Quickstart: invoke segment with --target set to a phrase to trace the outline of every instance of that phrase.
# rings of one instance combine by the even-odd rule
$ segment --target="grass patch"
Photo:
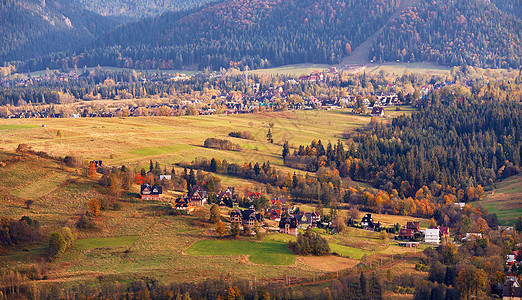
[[[7,124],[3,125],[0,125],[0,130],[5,130],[20,129],[24,129],[40,127],[40,126],[35,125],[21,124]]]
[[[355,259],[361,259],[364,255],[365,251],[361,249],[341,245],[334,243],[329,243],[330,248],[332,252],[344,257]]]
[[[164,146],[160,147],[152,147],[142,148],[130,151],[129,153],[136,155],[143,156],[152,156],[157,155],[174,152],[177,152],[190,149],[195,147],[188,145],[183,145],[179,144],[181,145]]]
[[[484,200],[472,203],[473,208],[481,205],[489,210],[490,213],[495,213],[499,219],[499,224],[513,226],[515,223],[517,218],[522,215],[522,188],[520,183],[522,180],[522,175],[513,176],[495,184],[496,188],[487,194]]]
[[[261,243],[248,241],[226,240],[203,240],[195,243],[185,252],[188,254],[198,256],[231,255],[235,256],[244,255],[249,255],[249,260],[253,263],[267,265],[290,265],[294,263],[295,259],[295,255],[287,248],[287,244],[278,241],[270,240],[265,240]]]
[[[34,199],[42,196],[55,190],[66,178],[68,174],[62,173],[55,173],[42,179],[24,186],[23,187],[12,192],[15,196],[27,199]]]
[[[87,249],[104,248],[108,248],[128,246],[132,245],[140,236],[120,236],[122,237],[117,237],[95,238],[81,239],[76,241],[75,246],[78,249]]]

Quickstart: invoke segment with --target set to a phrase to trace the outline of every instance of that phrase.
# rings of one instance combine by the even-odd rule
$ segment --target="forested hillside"
[[[215,69],[232,66],[258,68],[306,62],[321,63],[336,63],[383,25],[397,6],[397,1],[329,0],[291,0],[287,1],[269,0],[228,0],[189,12],[164,14],[160,17],[146,19],[121,27],[100,39],[96,49],[85,52],[78,57],[80,64],[94,65],[99,64],[103,65],[142,68],[178,68],[182,66],[197,66],[201,69],[209,66]],[[60,65],[57,61],[39,60],[32,63],[38,67],[47,66],[55,67]]]
[[[153,17],[169,11],[177,11],[189,9],[210,2],[215,2],[215,0],[146,0],[148,1],[132,0],[73,0],[85,7],[85,8],[105,16],[116,16],[137,18],[146,17]]]
[[[379,61],[429,61],[451,66],[460,65],[469,65],[500,68],[512,67],[516,68],[521,65],[522,57],[522,21],[511,14],[504,13],[489,1],[481,0],[464,0],[460,1],[452,0],[422,0],[388,24],[374,42],[369,57]],[[520,1],[514,0],[505,2],[496,1],[501,8],[507,11],[511,11],[520,17]]]
[[[77,49],[94,39],[94,37],[113,28],[116,23],[79,7],[70,1],[47,0],[5,0],[0,2],[0,61],[6,61],[19,60],[57,51],[68,51]]]
[[[501,10],[506,13],[514,14],[517,18],[522,19],[522,0],[493,0],[492,3],[493,3]]]

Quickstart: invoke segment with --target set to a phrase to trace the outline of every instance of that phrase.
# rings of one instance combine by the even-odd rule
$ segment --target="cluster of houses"
[[[449,238],[449,227],[443,226],[437,226],[422,230],[420,228],[419,222],[413,221],[406,223],[406,227],[399,230],[399,232],[396,238],[399,246],[410,247],[418,247],[423,234],[424,234],[424,243],[436,245],[440,244],[442,240],[443,241],[448,242]]]
[[[320,72],[315,70],[310,73],[309,75],[303,75],[299,77],[299,81],[302,82],[324,82],[333,81],[338,76],[338,72],[336,67],[331,67],[328,71]]]
[[[502,287],[502,294],[504,299],[522,299],[522,285],[519,279],[516,274],[510,271],[514,265],[517,269],[522,267],[522,262],[517,260],[520,250],[518,250],[511,253],[507,255],[506,266],[510,269],[505,279],[505,281]]]

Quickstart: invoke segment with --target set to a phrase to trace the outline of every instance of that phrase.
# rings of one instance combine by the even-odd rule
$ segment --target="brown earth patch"
[[[357,260],[346,258],[331,255],[329,256],[298,256],[297,261],[310,266],[319,270],[327,272],[332,272],[345,269],[351,268],[358,264]]]

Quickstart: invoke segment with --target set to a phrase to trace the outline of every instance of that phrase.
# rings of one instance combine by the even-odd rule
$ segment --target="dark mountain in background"
[[[99,39],[95,48],[87,50],[78,57],[80,62],[88,65],[97,64],[115,66],[141,68],[178,68],[186,66],[217,69],[230,66],[259,68],[306,62],[335,64],[349,52],[351,47],[356,47],[383,25],[398,6],[397,0],[387,1],[377,0],[226,0],[187,12],[167,13],[158,17],[145,19],[121,27]],[[35,65],[46,64],[57,65],[54,61],[39,61]]]
[[[370,57],[377,61],[428,61],[450,66],[461,65],[501,68],[514,67],[520,67],[522,60],[522,22],[520,18],[520,0],[502,0],[502,9],[513,13],[505,13],[488,0],[421,0],[410,9],[404,12],[388,24],[374,41],[370,53]]]
[[[138,19],[144,17],[154,17],[170,11],[178,11],[185,10],[200,6],[209,2],[213,2],[217,0],[73,0],[87,9],[104,16],[111,16]]]
[[[70,4],[65,8],[50,0],[45,6],[34,0],[22,0],[23,8],[15,5],[9,9],[11,23],[2,18],[1,23],[13,34],[2,43],[9,45],[1,56],[9,60],[32,56],[19,67],[30,70],[79,65],[94,66],[98,65],[144,69],[162,69],[238,67],[261,68],[300,63],[314,63],[337,64],[359,45],[366,41],[368,58],[378,61],[428,61],[450,66],[464,64],[485,67],[520,67],[522,54],[522,22],[519,17],[519,0],[506,0],[497,7],[491,2],[483,0],[421,0],[404,2],[400,0],[225,0],[186,11],[170,12],[123,25],[105,33],[114,23]],[[84,50],[73,52],[75,45],[84,45]],[[93,4],[103,8],[101,0],[93,0]],[[17,14],[24,16],[30,22],[21,22]],[[154,5],[170,2],[155,0]],[[50,43],[38,42],[44,40],[54,41]],[[61,52],[44,55],[52,51]]]
[[[88,11],[68,0],[1,0],[0,5],[0,61],[22,60],[54,52],[66,52],[78,49],[85,46],[96,37],[114,28],[118,24],[112,20]]]

